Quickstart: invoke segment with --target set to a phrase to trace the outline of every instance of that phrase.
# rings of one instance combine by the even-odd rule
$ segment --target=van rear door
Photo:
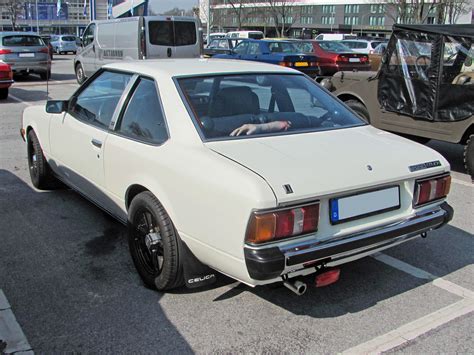
[[[197,36],[198,30],[196,21],[192,19],[158,16],[155,16],[146,18],[147,26],[147,58],[162,58],[175,57],[182,58],[199,57],[200,53],[200,45]]]

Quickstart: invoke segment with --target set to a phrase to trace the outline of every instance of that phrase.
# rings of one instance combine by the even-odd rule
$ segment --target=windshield
[[[63,36],[61,39],[63,40],[61,41],[74,42],[76,41],[76,38],[72,36]]]
[[[339,42],[333,41],[319,41],[318,43],[320,47],[324,50],[331,52],[339,53],[343,53],[352,52],[352,49],[343,44]]]
[[[276,41],[274,42],[268,42],[268,46],[271,53],[293,53],[298,52],[298,51],[294,45],[293,47],[293,44],[286,42]]]
[[[185,99],[189,105],[197,127],[204,140],[212,139],[225,140],[241,138],[249,138],[265,135],[284,135],[296,133],[312,132],[364,125],[363,121],[323,90],[313,81],[301,75],[271,74],[236,74],[215,76],[178,78],[177,81]]]
[[[12,36],[7,36],[3,38],[2,46],[20,46],[24,47],[29,46],[44,46],[44,42],[43,41],[40,37],[36,36],[22,35],[16,35]]]

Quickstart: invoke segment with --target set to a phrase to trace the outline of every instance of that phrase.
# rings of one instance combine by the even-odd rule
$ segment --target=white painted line
[[[6,343],[6,348],[1,352],[8,354],[22,352],[31,351],[32,349],[26,338],[11,309],[10,308],[0,310],[0,340]],[[0,290],[0,301],[4,305],[9,305],[8,301],[5,296],[2,290]]]
[[[432,280],[432,284],[437,287],[454,294],[460,297],[469,299],[474,301],[474,291],[467,289],[442,278],[440,278],[430,273],[406,263],[402,261],[382,253],[378,253],[373,256],[373,258],[390,266],[420,279]]]
[[[11,307],[2,290],[0,288],[0,310],[8,309],[11,308]]]
[[[342,352],[342,354],[379,354],[404,344],[432,330],[457,318],[474,311],[474,302],[467,299],[462,300],[402,326],[392,331],[349,349]]]
[[[469,183],[469,182],[455,178],[452,178],[452,182],[458,184],[463,185],[469,187],[474,187],[474,182]]]
[[[10,93],[8,97],[14,100],[15,101],[22,103],[28,106],[32,106],[34,105],[30,103],[22,100],[19,98],[11,94]]]

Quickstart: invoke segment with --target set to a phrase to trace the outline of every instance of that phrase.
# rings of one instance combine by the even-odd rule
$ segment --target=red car
[[[9,88],[13,82],[13,74],[11,68],[8,64],[1,62],[0,63],[0,100],[5,99],[8,97],[8,92]]]
[[[339,71],[351,71],[355,70],[362,71],[366,71],[370,70],[370,64],[368,55],[354,52],[348,47],[337,41],[322,41],[310,40],[308,41],[296,41],[292,43],[302,52],[314,54],[318,59],[320,70],[319,75],[332,75]]]

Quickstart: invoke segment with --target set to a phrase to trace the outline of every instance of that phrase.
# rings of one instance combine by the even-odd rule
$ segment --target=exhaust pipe
[[[294,283],[288,282],[290,281],[284,281],[283,283],[285,287],[286,287],[297,295],[300,296],[304,294],[305,293],[307,289],[307,285],[303,282],[299,281],[295,281]]]

